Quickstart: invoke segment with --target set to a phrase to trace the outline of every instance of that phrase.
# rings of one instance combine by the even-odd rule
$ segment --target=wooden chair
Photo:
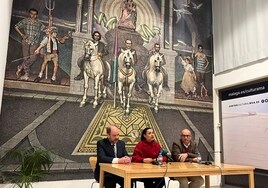
[[[90,167],[92,168],[93,174],[94,172],[96,167],[97,161],[97,157],[95,156],[90,156],[89,159]],[[137,188],[137,181],[134,181],[133,183],[135,188]],[[93,186],[95,183],[99,183],[95,180],[93,183],[92,181],[91,188],[93,188]]]
[[[90,156],[89,158],[89,162],[93,172],[94,173],[96,167],[97,161],[97,157],[95,156]],[[91,188],[93,188],[93,186],[95,183],[99,183],[95,180],[93,183],[92,181]]]

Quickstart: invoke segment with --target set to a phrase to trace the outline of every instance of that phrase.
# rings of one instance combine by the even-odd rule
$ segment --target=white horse
[[[161,71],[161,67],[163,63],[163,55],[158,53],[156,53],[150,57],[148,65],[149,67],[147,71],[145,73],[149,90],[149,104],[154,104],[154,108],[156,113],[158,112],[158,107],[159,97],[161,96],[163,81],[164,75]]]
[[[94,93],[93,108],[97,108],[96,107],[101,96],[103,96],[103,98],[106,98],[107,94],[106,93],[106,87],[103,85],[104,71],[103,63],[107,63],[108,62],[103,62],[99,55],[98,56],[97,44],[90,40],[86,41],[83,40],[85,53],[84,58],[84,65],[83,63],[84,70],[83,75],[84,73],[84,94],[81,102],[80,103],[80,107],[84,107],[86,102],[87,96],[87,91],[89,86],[88,81],[89,83],[89,78],[92,78],[94,81]],[[103,89],[102,91],[100,90]]]
[[[129,114],[130,110],[130,99],[132,95],[133,86],[134,86],[136,79],[136,72],[133,67],[134,59],[133,54],[134,56],[135,51],[133,52],[127,49],[128,50],[121,50],[121,52],[118,58],[118,93],[120,97],[120,102],[122,107],[125,108],[125,113],[128,114]]]

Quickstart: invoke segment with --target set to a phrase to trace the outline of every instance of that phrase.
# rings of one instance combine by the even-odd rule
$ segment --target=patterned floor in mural
[[[76,147],[72,154],[73,155],[96,155],[96,145],[97,141],[103,138],[107,137],[106,130],[106,126],[113,124],[118,126],[120,130],[120,139],[126,143],[126,148],[129,154],[132,154],[136,144],[140,139],[140,134],[143,129],[147,127],[151,127],[154,131],[156,139],[160,144],[161,146],[169,151],[168,147],[164,139],[154,118],[150,108],[146,104],[132,103],[131,106],[131,111],[129,115],[125,115],[123,109],[120,107],[113,107],[114,105],[112,101],[105,101],[102,105],[98,112],[90,123],[89,126]]]

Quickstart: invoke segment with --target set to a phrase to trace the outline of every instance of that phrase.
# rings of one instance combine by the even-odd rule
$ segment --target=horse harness
[[[133,74],[134,70],[132,68],[132,71],[128,72],[129,71],[126,72],[122,69],[120,69],[120,71],[125,77],[125,83],[128,84],[128,77],[129,77]]]
[[[103,60],[102,60],[100,55],[96,54],[98,55],[91,55],[91,57],[90,61],[93,61],[100,60],[102,67],[103,70],[105,70],[105,68]],[[96,58],[94,59],[91,58],[93,57],[96,56]],[[90,64],[89,65],[91,68]]]

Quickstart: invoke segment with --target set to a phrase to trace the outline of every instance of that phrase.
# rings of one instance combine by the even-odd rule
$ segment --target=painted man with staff
[[[56,85],[60,84],[60,80],[57,78],[57,74],[59,66],[59,44],[62,44],[71,37],[71,32],[70,32],[66,35],[65,36],[57,37],[58,29],[54,26],[53,25],[52,10],[54,10],[55,6],[55,1],[51,2],[51,0],[47,1],[46,2],[46,8],[49,12],[48,19],[48,26],[47,30],[46,35],[43,39],[38,47],[33,54],[37,54],[36,55],[40,53],[41,49],[45,49],[43,56],[44,59],[42,64],[40,70],[38,77],[35,78],[34,82],[38,83],[39,82],[44,78],[43,74],[46,68],[46,74],[45,78],[47,79],[48,69],[47,64],[48,66],[48,62],[52,61],[54,65],[53,69],[53,73],[51,79],[51,83]]]
[[[29,18],[26,18],[20,21],[15,25],[15,29],[19,34],[22,38],[22,48],[23,60],[22,64],[18,65],[16,73],[18,79],[27,81],[29,79],[30,71],[31,67],[35,61],[36,61],[37,57],[34,53],[34,52],[37,48],[39,44],[39,41],[41,34],[42,31],[45,31],[45,27],[38,19],[38,12],[36,9],[32,8],[29,11]],[[23,73],[24,71],[24,75],[22,75]]]

